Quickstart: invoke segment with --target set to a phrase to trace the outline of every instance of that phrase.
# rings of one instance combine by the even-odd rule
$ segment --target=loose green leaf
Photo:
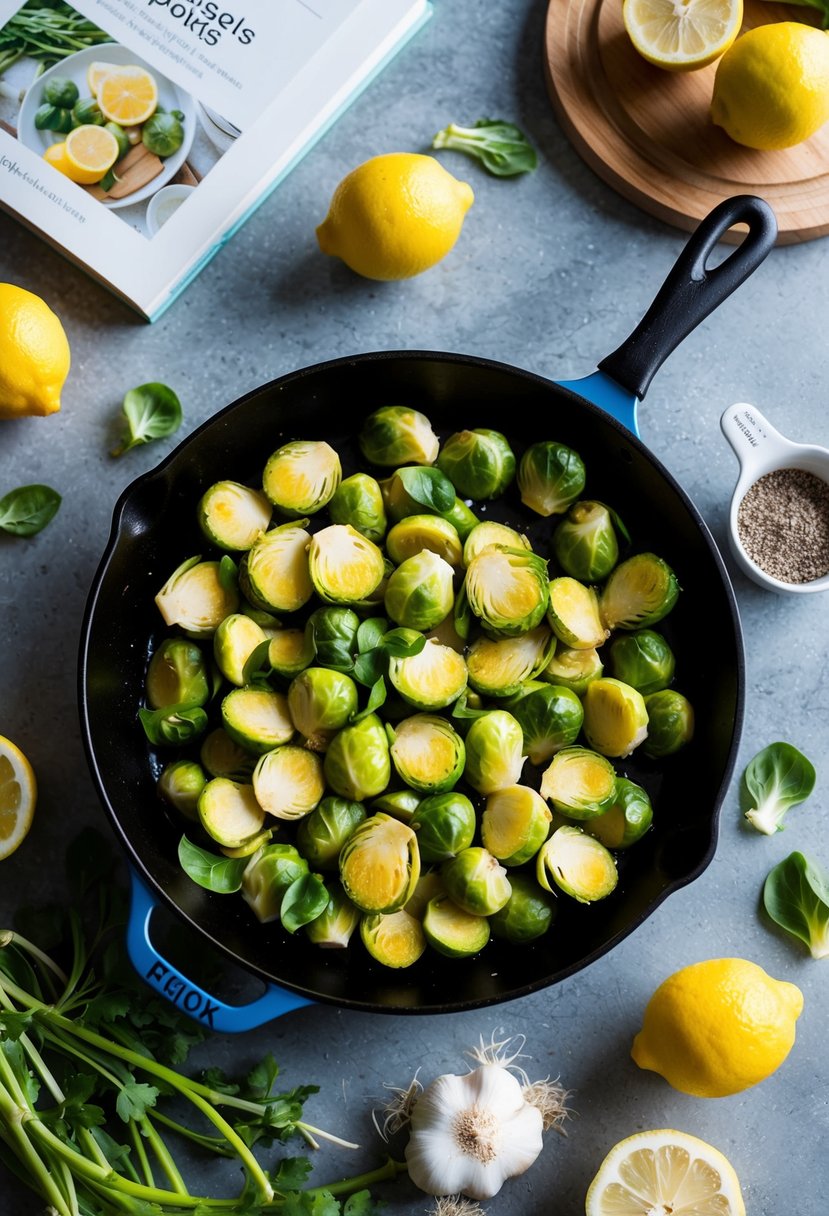
[[[804,942],[815,959],[829,957],[829,878],[819,865],[796,850],[771,870],[764,884],[763,895],[764,906],[771,919],[790,934]]]
[[[49,486],[38,484],[33,484],[19,487],[7,493],[0,501],[0,529],[17,536],[28,537],[40,532],[54,517],[58,510],[62,500],[61,495]]]
[[[183,869],[194,882],[206,889],[221,894],[229,894],[240,891],[243,873],[250,858],[227,858],[210,853],[191,842],[186,836],[182,836],[178,848],[178,857]]]
[[[358,655],[354,662],[352,675],[357,681],[367,687],[373,688],[379,679],[383,679],[388,671],[388,660],[382,648],[377,647]]]
[[[31,1027],[33,1015],[29,1013],[16,1013],[3,1010],[0,1014],[0,1039],[14,1042],[18,1041],[22,1034],[27,1033]]]
[[[272,1184],[276,1190],[283,1194],[288,1191],[298,1190],[305,1184],[313,1166],[307,1157],[293,1157],[280,1160],[277,1168],[270,1176]]]
[[[395,628],[384,634],[380,642],[381,648],[388,657],[403,658],[412,657],[420,653],[426,645],[426,636],[416,631],[405,628]]]
[[[243,679],[245,684],[250,684],[268,679],[273,673],[273,668],[269,660],[270,639],[266,639],[254,648],[246,662],[243,669]]]
[[[279,1066],[272,1054],[268,1052],[248,1074],[245,1079],[245,1085],[242,1096],[251,1101],[263,1102],[271,1096],[274,1085],[279,1075]]]
[[[375,712],[385,703],[387,696],[387,690],[384,677],[380,676],[371,687],[371,689],[367,703],[364,709],[352,715],[350,722],[356,724]]]
[[[183,418],[182,408],[178,397],[168,386],[154,381],[127,391],[121,407],[127,423],[127,429],[121,444],[111,452],[113,456],[119,456],[139,445],[172,435],[180,426]]]
[[[119,1091],[116,1103],[116,1111],[119,1117],[126,1123],[131,1119],[142,1119],[147,1109],[155,1106],[159,1093],[158,1089],[146,1083],[140,1083],[133,1080]]]
[[[395,477],[399,480],[409,497],[432,513],[441,513],[450,511],[455,503],[455,489],[448,477],[437,468],[426,466],[407,466],[396,470]]]
[[[533,171],[537,168],[538,160],[536,151],[522,131],[515,125],[506,121],[481,118],[471,127],[463,127],[456,124],[450,124],[435,135],[432,142],[433,149],[451,149],[463,152],[481,161],[485,169],[495,176],[506,177]]]
[[[177,745],[190,741],[203,733],[208,725],[207,715],[202,707],[185,703],[153,710],[143,708],[138,710],[138,715],[148,740],[155,745]]]
[[[785,742],[776,742],[769,745],[754,756],[746,768],[744,775],[745,793],[752,803],[746,814],[746,819],[758,831],[770,836],[783,829],[783,820],[788,810],[804,801],[812,792],[815,782],[815,769],[809,760],[794,746]]]
[[[485,716],[490,712],[489,708],[475,708],[468,706],[468,691],[464,690],[453,705],[451,712],[451,716],[459,720],[473,720]]]
[[[204,1070],[201,1074],[201,1082],[216,1092],[232,1095],[238,1094],[240,1090],[240,1085],[229,1080],[221,1068],[215,1066]]]
[[[362,622],[357,631],[357,646],[359,654],[364,654],[378,647],[389,626],[389,622],[385,618],[379,617],[373,617]]]
[[[225,554],[220,560],[218,573],[221,586],[226,590],[231,591],[235,590],[238,586],[238,569],[237,565],[229,555]]]
[[[329,894],[322,879],[316,874],[305,874],[295,880],[288,888],[284,895],[280,909],[280,919],[283,927],[291,933],[314,920],[326,909],[329,901]]]

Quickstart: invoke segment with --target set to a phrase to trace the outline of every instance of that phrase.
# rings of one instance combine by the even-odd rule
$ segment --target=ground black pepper
[[[829,483],[809,472],[794,468],[783,468],[764,475],[749,488],[738,509],[738,526],[739,538],[746,553],[764,572],[781,581],[791,583],[807,583],[829,573]]]

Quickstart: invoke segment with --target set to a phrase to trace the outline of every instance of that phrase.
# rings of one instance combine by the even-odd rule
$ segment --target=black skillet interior
[[[100,794],[132,863],[156,895],[215,946],[267,981],[349,1007],[391,1012],[444,1012],[510,999],[556,982],[608,950],[646,918],[671,891],[695,878],[714,854],[718,806],[730,775],[741,720],[743,671],[739,624],[724,567],[703,522],[675,482],[639,441],[601,411],[560,386],[509,366],[463,356],[395,352],[357,356],[297,372],[256,391],[218,414],[182,444],[161,466],[129,487],[116,509],[113,534],[90,595],[81,650],[81,710],[86,746]],[[674,565],[683,589],[678,605],[661,626],[679,657],[675,684],[696,706],[696,738],[685,751],[659,763],[633,757],[618,768],[648,789],[655,804],[655,828],[620,859],[620,885],[611,897],[588,907],[561,896],[555,926],[540,942],[519,948],[491,941],[480,956],[460,962],[430,952],[403,973],[381,967],[360,950],[326,951],[311,947],[301,933],[292,939],[277,925],[258,925],[240,896],[218,896],[196,886],[181,872],[175,855],[182,824],[164,811],[153,789],[158,760],[147,750],[137,719],[148,655],[164,633],[152,598],[175,567],[187,556],[208,551],[196,523],[196,504],[205,487],[224,477],[255,483],[270,452],[290,438],[326,438],[340,451],[346,476],[360,461],[354,440],[362,416],[389,401],[416,406],[428,415],[441,436],[467,426],[492,426],[507,433],[519,456],[527,444],[547,435],[579,450],[589,471],[585,495],[607,501],[619,510],[639,549],[653,549]],[[552,525],[523,508],[514,487],[482,516],[520,524],[546,557]]]

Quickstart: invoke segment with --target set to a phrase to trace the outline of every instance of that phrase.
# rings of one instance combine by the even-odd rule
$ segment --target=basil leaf
[[[122,410],[127,422],[127,431],[119,447],[113,450],[112,455],[118,457],[136,446],[173,434],[182,425],[183,413],[179,399],[173,390],[161,383],[151,382],[128,391],[123,399]]]
[[[372,686],[366,707],[361,711],[351,716],[350,721],[351,724],[356,724],[373,713],[385,703],[387,695],[386,683],[384,678],[381,675]]]
[[[753,827],[764,834],[771,835],[783,829],[783,820],[789,809],[805,800],[813,790],[816,775],[813,765],[797,748],[787,742],[776,742],[769,745],[754,756],[745,769],[743,796],[752,803],[744,815]]]
[[[138,715],[148,740],[155,745],[180,744],[187,742],[201,735],[207,727],[208,721],[206,713],[200,706],[185,703],[152,710],[144,708],[138,710]]]
[[[375,617],[366,620],[360,624],[356,634],[358,653],[363,654],[379,646],[381,640],[388,629],[389,623],[385,618]]]
[[[379,646],[388,657],[401,658],[413,657],[422,651],[426,643],[426,636],[411,629],[401,627],[392,630],[383,635]]]
[[[523,132],[515,125],[506,121],[481,118],[471,127],[463,127],[457,124],[450,124],[435,135],[432,142],[432,148],[457,150],[480,160],[486,170],[496,176],[506,177],[534,171],[538,163],[537,153]]]
[[[40,531],[50,522],[57,512],[62,501],[61,495],[47,485],[33,484],[16,488],[5,495],[0,501],[0,529],[12,534],[24,537],[32,536]]]
[[[378,680],[384,678],[388,669],[388,661],[382,649],[378,647],[357,656],[353,668],[353,677],[360,683],[367,687],[373,687]]]
[[[283,927],[291,933],[314,920],[324,911],[328,904],[329,896],[324,883],[317,874],[305,874],[295,880],[288,888],[284,895],[280,909],[280,919]]]
[[[766,911],[773,921],[790,934],[805,943],[814,958],[829,957],[829,879],[819,866],[797,850],[773,868],[766,879],[763,890],[763,900]]]
[[[234,893],[240,890],[244,871],[251,858],[226,858],[212,854],[191,842],[186,836],[182,836],[178,848],[178,858],[182,867],[191,879],[200,886],[215,893],[226,894]]]
[[[405,491],[413,501],[425,507],[432,513],[448,512],[453,508],[455,501],[455,490],[453,484],[446,475],[436,468],[428,466],[407,466],[397,470],[395,476],[400,482]]]

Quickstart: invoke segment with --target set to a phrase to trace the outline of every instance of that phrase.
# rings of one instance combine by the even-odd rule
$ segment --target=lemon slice
[[[114,135],[103,127],[91,124],[85,124],[76,128],[68,134],[65,143],[66,174],[74,181],[84,185],[99,182],[119,157],[119,145]]]
[[[723,54],[736,39],[743,19],[743,0],[623,0],[623,19],[626,30],[639,54],[660,68],[677,71],[690,71],[705,67]]]
[[[585,1203],[586,1216],[732,1216],[745,1216],[745,1209],[737,1176],[731,1164],[719,1150],[692,1135],[673,1130],[656,1130],[642,1132],[622,1140],[607,1155],[589,1188]]]
[[[0,736],[0,861],[16,850],[27,834],[31,825],[35,808],[37,791],[35,774],[25,755],[7,738]]]
[[[119,70],[118,65],[99,61],[93,61],[88,68],[86,78],[90,94],[97,99],[97,94],[104,77]]]
[[[98,104],[106,119],[127,127],[143,123],[153,114],[158,104],[157,84],[151,73],[136,65],[125,65],[112,72],[105,74],[100,81],[97,97]]]

